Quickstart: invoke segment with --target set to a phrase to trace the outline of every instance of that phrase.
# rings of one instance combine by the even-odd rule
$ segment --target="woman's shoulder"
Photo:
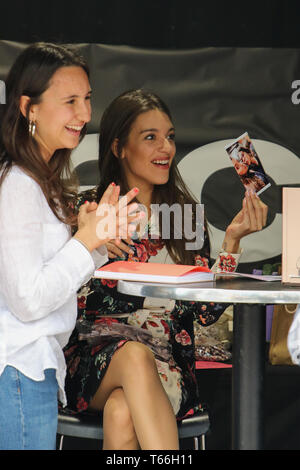
[[[37,181],[24,170],[16,165],[13,165],[5,175],[0,187],[1,195],[1,206],[2,208],[6,206],[11,207],[16,201],[20,205],[19,208],[25,207],[32,204],[33,200],[36,208],[44,206],[45,197],[40,186]]]
[[[41,190],[40,186],[35,179],[31,176],[23,169],[17,165],[13,165],[8,171],[3,181],[3,186],[13,186],[16,188],[20,189],[20,187],[25,188],[27,191],[31,188],[40,192]]]
[[[19,166],[15,164],[14,163],[8,171],[7,176],[8,177],[12,178],[10,177],[21,179],[30,181],[28,180],[34,181],[33,179],[24,169]]]

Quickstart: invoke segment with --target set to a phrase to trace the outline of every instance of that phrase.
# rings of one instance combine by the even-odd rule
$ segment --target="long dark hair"
[[[111,149],[113,142],[118,138],[118,155],[120,155],[122,148],[126,145],[129,134],[133,124],[140,114],[148,111],[157,109],[166,114],[172,123],[173,121],[171,114],[166,104],[155,93],[140,89],[134,89],[126,92],[122,94],[113,101],[105,111],[102,117],[100,125],[99,148],[99,160],[98,160],[100,175],[100,179],[97,196],[99,201],[108,184],[113,181],[120,185],[121,193],[125,194],[129,189],[126,178],[121,166],[120,159],[115,156]],[[174,158],[170,169],[168,182],[162,185],[155,185],[153,193],[152,204],[159,204],[166,203],[169,207],[176,203],[180,204],[183,215],[184,211],[184,204],[190,204],[195,215],[195,207],[198,202],[189,191],[181,177]],[[174,236],[174,224],[171,223],[171,230],[170,237],[164,241],[167,249],[173,261],[180,264],[194,264],[194,258],[195,252],[185,249],[186,238],[178,239]]]
[[[76,66],[82,67],[89,77],[89,71],[88,66],[80,55],[74,50],[62,45],[41,42],[30,45],[19,55],[11,68],[6,80],[6,103],[1,121],[0,144],[0,169],[1,173],[0,185],[14,163],[18,165],[40,185],[51,209],[58,218],[68,223],[74,223],[70,204],[73,194],[70,183],[72,180],[70,166],[71,149],[58,149],[48,163],[42,158],[39,147],[28,131],[30,105],[41,102],[41,95],[46,91],[55,72],[61,67]],[[27,110],[27,115],[25,118],[20,110],[19,104],[21,95],[29,96],[30,100]],[[81,138],[85,135],[86,130],[84,125]]]

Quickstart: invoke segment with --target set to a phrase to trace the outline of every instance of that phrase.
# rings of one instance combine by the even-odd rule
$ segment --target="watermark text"
[[[5,83],[4,81],[0,80],[0,104],[6,104],[6,90]]]
[[[204,242],[204,208],[203,204],[198,204],[194,207],[190,204],[179,205],[177,202],[170,206],[164,203],[162,204],[152,204],[150,218],[147,209],[144,205],[139,204],[135,214],[143,214],[143,217],[134,217],[134,214],[125,214],[124,211],[118,213],[117,206],[106,204],[99,204],[97,211],[97,215],[100,219],[97,225],[97,237],[102,239],[126,238],[129,236],[133,239],[161,238],[163,240],[175,239],[176,240],[185,240],[185,250],[200,250]]]

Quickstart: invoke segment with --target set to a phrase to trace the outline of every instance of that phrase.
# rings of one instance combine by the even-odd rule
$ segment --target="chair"
[[[102,418],[100,414],[98,415],[85,412],[74,414],[64,410],[60,410],[58,417],[58,425],[57,434],[60,436],[59,441],[59,450],[63,450],[63,442],[64,436],[76,437],[86,439],[103,440],[103,435]],[[205,435],[209,429],[210,425],[209,416],[207,411],[203,409],[193,416],[184,419],[178,423],[179,439],[193,438],[194,448],[195,450],[199,450],[199,438],[200,440],[200,449],[205,451]]]

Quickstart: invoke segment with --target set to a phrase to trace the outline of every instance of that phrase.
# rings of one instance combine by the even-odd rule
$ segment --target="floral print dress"
[[[201,406],[201,394],[198,389],[195,373],[194,334],[194,320],[205,326],[215,323],[229,304],[207,302],[171,301],[151,299],[121,294],[117,290],[117,281],[92,278],[78,293],[78,319],[77,324],[64,351],[67,365],[66,388],[69,409],[79,412],[87,409],[105,374],[114,353],[128,341],[133,340],[142,342],[148,346],[154,354],[160,378],[178,419],[182,419],[185,415],[195,413]],[[134,245],[130,246],[134,253],[125,258],[132,262],[147,262],[164,248],[164,243],[160,238],[134,240]],[[239,255],[221,253],[214,266],[215,271],[235,271]],[[211,266],[208,236],[206,236],[200,253],[195,256],[195,265]],[[85,192],[79,199],[78,206],[86,200],[96,200],[96,189]]]

